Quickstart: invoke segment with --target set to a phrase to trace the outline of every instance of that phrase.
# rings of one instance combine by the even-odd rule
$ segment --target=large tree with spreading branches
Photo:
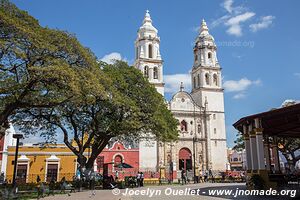
[[[82,96],[80,100],[63,104],[54,108],[47,108],[25,109],[18,113],[16,118],[23,130],[31,132],[35,126],[38,132],[46,131],[48,135],[54,134],[58,131],[63,134],[64,142],[76,156],[81,169],[92,169],[95,160],[99,154],[105,147],[112,138],[124,140],[137,140],[147,137],[151,137],[161,141],[165,141],[176,140],[178,136],[177,125],[178,122],[167,108],[163,98],[141,73],[138,69],[128,66],[126,62],[118,61],[111,65],[100,63],[99,69],[109,78],[104,85],[106,89],[106,96],[101,93],[97,94],[93,89],[87,90]],[[84,153],[91,147],[91,153],[88,158]]]
[[[91,53],[89,49],[83,47],[74,36],[66,32],[47,28],[40,26],[37,20],[32,17],[26,12],[19,9],[13,4],[6,0],[0,0],[0,138],[4,135],[5,131],[9,126],[9,122],[13,116],[21,109],[42,108],[51,108],[77,98],[81,93],[82,82],[86,80],[92,82],[96,76],[93,71],[98,67],[95,56]],[[99,73],[96,79],[101,79]],[[97,88],[101,91],[102,88]]]
[[[80,168],[91,169],[96,158],[112,138],[131,140],[138,140],[149,136],[156,140],[165,141],[174,140],[178,138],[177,121],[168,109],[163,98],[141,73],[138,69],[128,66],[126,62],[117,61],[111,65],[101,62],[97,62],[96,58],[91,51],[80,44],[75,37],[67,32],[41,27],[38,21],[6,0],[0,0],[0,116],[1,137],[12,121],[19,129],[27,134],[39,134],[45,137],[47,141],[55,139],[57,135],[61,135],[66,146],[76,155]],[[91,155],[88,159],[85,153],[87,148],[91,148]]]

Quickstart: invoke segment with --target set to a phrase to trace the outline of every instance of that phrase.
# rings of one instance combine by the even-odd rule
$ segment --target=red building
[[[107,174],[115,176],[118,171],[119,178],[123,178],[125,176],[135,176],[139,170],[139,150],[140,149],[136,148],[125,147],[122,143],[117,141],[113,144],[111,148],[105,148],[102,152],[98,157],[96,162],[97,164],[97,171],[103,174],[107,173]],[[122,163],[124,163],[129,165],[133,167],[131,168],[121,168],[117,167]]]

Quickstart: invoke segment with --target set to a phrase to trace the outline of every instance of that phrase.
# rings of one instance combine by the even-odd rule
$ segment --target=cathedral
[[[178,83],[178,87],[179,91],[173,95],[172,99],[168,103],[168,107],[179,122],[179,140],[175,142],[164,143],[156,140],[150,137],[146,139],[141,139],[139,143],[139,156],[140,170],[150,170],[152,171],[162,169],[176,174],[183,170],[197,172],[201,170],[225,171],[227,162],[226,149],[225,115],[224,110],[224,97],[222,85],[221,68],[217,59],[217,48],[213,36],[210,35],[206,22],[202,20],[199,34],[196,38],[193,50],[194,56],[194,63],[191,70],[191,74],[192,92],[184,91],[184,83]],[[164,96],[163,63],[162,57],[160,53],[160,38],[158,35],[158,31],[152,24],[152,20],[147,10],[142,25],[139,29],[135,43],[135,61],[134,66],[141,71],[151,84],[153,84],[159,93]]]

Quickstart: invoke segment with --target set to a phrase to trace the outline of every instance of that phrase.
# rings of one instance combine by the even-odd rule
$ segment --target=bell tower
[[[164,96],[163,70],[163,61],[161,57],[159,47],[160,49],[160,39],[157,33],[158,33],[157,29],[152,25],[152,21],[148,10],[147,10],[144,18],[142,26],[139,28],[135,42],[135,61],[134,66],[141,71],[151,84],[153,84],[159,93]]]
[[[226,138],[225,123],[224,100],[224,95],[222,85],[221,67],[220,66],[217,57],[217,48],[213,36],[209,34],[209,30],[205,21],[203,19],[202,21],[199,34],[195,41],[195,45],[193,49],[194,55],[194,63],[192,69],[191,76],[192,90],[191,95],[198,105],[204,107],[206,112],[209,116],[206,123],[208,124],[206,136],[208,139],[207,149],[210,154],[209,159],[210,161],[209,166],[214,170],[224,170],[226,165],[226,158],[224,157],[222,152],[226,152]]]

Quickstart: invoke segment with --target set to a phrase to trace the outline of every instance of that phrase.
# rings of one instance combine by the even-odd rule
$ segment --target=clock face
[[[183,102],[185,102],[185,99],[183,98],[180,100]]]

